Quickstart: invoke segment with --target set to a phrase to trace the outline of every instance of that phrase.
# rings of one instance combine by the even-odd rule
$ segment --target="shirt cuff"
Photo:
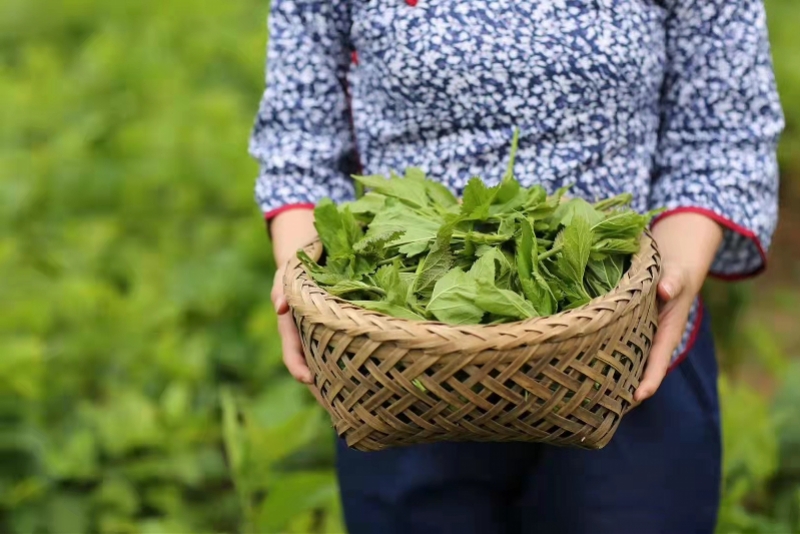
[[[709,275],[715,278],[728,281],[733,281],[751,278],[760,274],[766,269],[767,261],[766,251],[761,240],[755,232],[738,224],[726,217],[712,210],[696,206],[681,206],[667,211],[655,217],[650,227],[652,227],[665,218],[682,213],[693,213],[702,215],[714,221],[724,228],[724,232],[722,249],[733,250],[752,250],[748,255],[757,255],[760,259],[759,265],[750,271],[731,273],[726,273],[714,268],[709,271]],[[738,246],[729,246],[735,242]]]
[[[314,210],[315,206],[313,203],[293,203],[291,204],[287,204],[273,209],[264,213],[264,219],[268,221],[272,220],[276,216],[287,211],[298,209]]]

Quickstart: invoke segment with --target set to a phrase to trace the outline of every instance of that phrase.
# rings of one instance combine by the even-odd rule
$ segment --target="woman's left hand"
[[[653,234],[662,258],[662,275],[658,286],[659,310],[659,320],[658,329],[641,384],[634,394],[635,402],[640,402],[652,396],[658,389],[668,370],[671,358],[681,341],[692,305],[702,286],[723,236],[722,228],[710,218],[694,213],[679,213],[663,218],[653,228]]]

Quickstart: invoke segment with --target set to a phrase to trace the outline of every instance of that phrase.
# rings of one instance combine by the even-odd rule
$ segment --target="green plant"
[[[310,532],[311,527],[336,532],[330,433],[311,397],[283,371],[269,294],[274,266],[251,192],[257,169],[246,153],[246,137],[262,90],[266,4],[252,1],[211,4],[188,0],[160,3],[79,1],[9,0],[0,7],[0,282],[0,531],[9,533]],[[281,432],[297,432],[290,440]]]
[[[246,155],[246,138],[262,91],[267,3],[245,0],[232,2],[103,0],[5,0],[0,3],[0,475],[0,531],[15,534],[78,532],[139,533],[188,532],[343,532],[334,482],[332,431],[310,396],[282,368],[273,312],[268,297],[274,267],[251,193],[257,166]],[[745,480],[745,491],[727,489],[723,519],[746,532],[797,531],[795,444],[791,393],[798,372],[790,370],[773,414],[763,408],[764,399],[737,382],[724,392],[727,426],[728,471],[731,489]],[[797,176],[798,130],[797,6],[795,0],[767,0],[774,53],[788,124],[780,155],[786,176]],[[731,346],[743,346],[742,363],[768,349],[780,358],[762,324],[757,341],[749,326],[731,334]]]
[[[325,198],[314,210],[315,224],[326,256],[321,266],[302,250],[297,254],[314,280],[331,293],[343,297],[363,307],[414,320],[434,319],[453,324],[498,323],[547,315],[586,304],[593,298],[604,295],[618,284],[653,213],[642,215],[628,208],[633,196],[627,193],[592,204],[578,197],[561,202],[567,187],[548,197],[542,185],[524,189],[512,173],[517,137],[515,131],[508,171],[500,184],[489,188],[478,178],[473,178],[465,188],[462,204],[443,186],[426,178],[420,169],[408,168],[404,177],[356,176],[355,180],[370,191],[357,200],[337,205]]]

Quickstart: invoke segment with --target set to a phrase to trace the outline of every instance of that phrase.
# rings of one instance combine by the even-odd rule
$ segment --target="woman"
[[[347,525],[351,533],[478,532],[689,534],[714,532],[720,487],[720,426],[714,348],[697,293],[708,273],[731,280],[760,273],[776,222],[778,178],[775,150],[784,123],[775,87],[762,0],[483,0],[272,0],[266,86],[250,148],[262,166],[255,196],[269,223],[278,266],[314,236],[312,206],[324,196],[339,202],[353,198],[352,173],[382,174],[416,165],[459,195],[471,175],[496,183],[504,172],[514,126],[521,129],[515,176],[524,184],[542,183],[549,191],[574,182],[571,193],[591,200],[632,191],[636,210],[667,207],[652,229],[663,256],[660,327],[637,399],[645,402],[625,418],[611,443],[602,451],[578,451],[531,444],[438,444],[363,454],[339,445],[338,468]],[[278,313],[285,365],[299,382],[312,382],[281,289],[279,269],[272,296]]]

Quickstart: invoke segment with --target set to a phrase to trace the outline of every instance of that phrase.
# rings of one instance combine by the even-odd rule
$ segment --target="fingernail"
[[[668,283],[665,283],[661,285],[665,293],[671,298],[674,296],[674,289],[672,285]]]

